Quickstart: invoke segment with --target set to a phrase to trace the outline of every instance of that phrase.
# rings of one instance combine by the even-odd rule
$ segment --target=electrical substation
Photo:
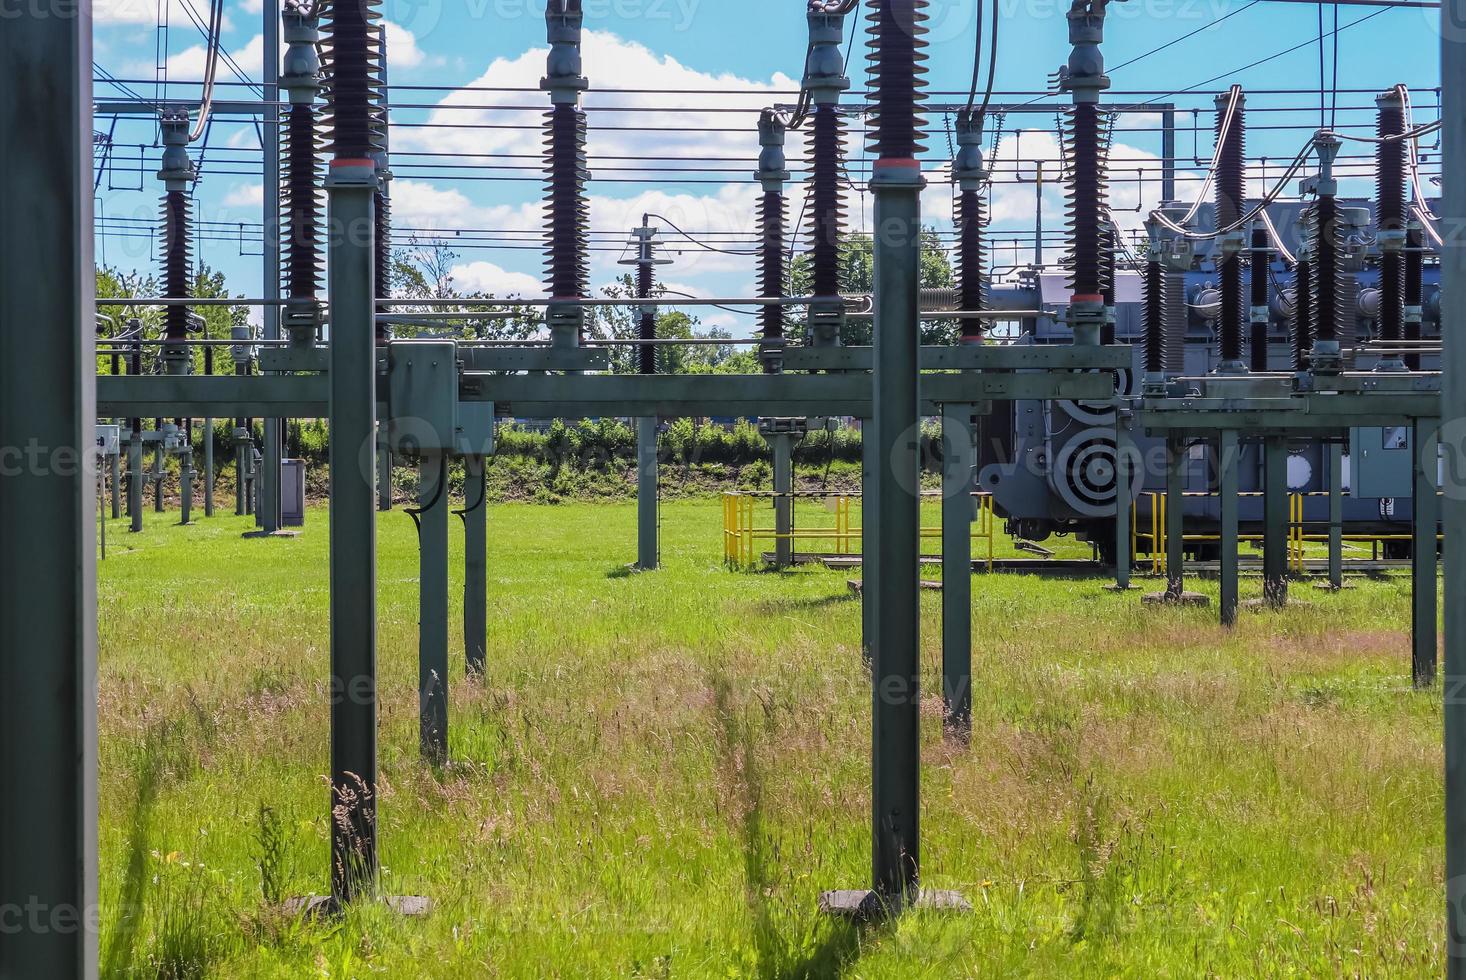
[[[1247,575],[1262,577],[1261,613],[1336,603],[1354,576],[1409,576],[1411,651],[1398,662],[1404,698],[1445,690],[1446,882],[1466,874],[1466,709],[1448,693],[1466,668],[1459,421],[1466,412],[1466,356],[1447,340],[1466,272],[1450,241],[1466,203],[1455,182],[1466,165],[1466,43],[1446,29],[1438,89],[1333,90],[1366,125],[1320,124],[1300,134],[1288,160],[1249,155],[1248,137],[1309,91],[1252,93],[1227,77],[1181,92],[1112,92],[1105,47],[1136,21],[1105,0],[1076,0],[1049,27],[1067,35],[1068,61],[1023,98],[974,83],[971,92],[927,92],[929,6],[918,0],[814,0],[780,5],[780,29],[808,29],[797,97],[771,95],[744,138],[758,191],[750,231],[718,245],[741,258],[757,295],[684,298],[675,294],[682,230],[653,212],[618,233],[630,294],[600,295],[592,277],[593,95],[605,78],[587,50],[582,0],[549,0],[544,12],[545,74],[516,116],[541,130],[543,196],[544,298],[492,298],[492,311],[465,311],[462,299],[392,296],[393,184],[409,166],[389,145],[391,109],[420,95],[394,86],[380,0],[265,3],[263,95],[236,99],[218,82],[221,1],[211,5],[202,99],[163,102],[93,85],[90,17],[12,17],[0,27],[0,161],[9,189],[0,208],[0,446],[75,445],[99,465],[0,478],[1,901],[97,904],[96,591],[118,539],[184,533],[143,516],[177,506],[180,526],[215,520],[218,472],[233,468],[235,517],[254,516],[250,547],[293,549],[293,535],[329,535],[329,683],[329,711],[330,789],[318,801],[332,828],[312,909],[327,913],[385,894],[378,843],[395,829],[378,818],[378,522],[404,508],[416,525],[419,748],[427,764],[452,763],[450,692],[496,671],[488,478],[503,428],[527,420],[627,419],[635,431],[636,539],[624,545],[634,575],[663,573],[661,425],[677,418],[754,419],[773,460],[769,487],[724,494],[726,575],[812,563],[859,570],[861,647],[871,675],[869,868],[822,884],[822,913],[867,922],[915,908],[970,915],[974,896],[925,885],[934,870],[922,850],[921,615],[924,568],[940,566],[940,692],[945,738],[958,752],[984,751],[974,720],[974,612],[993,573],[1046,574],[1045,542],[1087,542],[1092,591],[1165,620],[1202,604],[1218,634],[1237,627]],[[157,295],[96,299],[93,202],[104,118],[155,123]],[[202,250],[218,236],[193,203],[212,119],[244,119],[261,134],[264,183],[260,296],[191,296]],[[800,488],[793,460],[801,441],[846,425],[861,431],[860,526],[836,503],[835,530],[805,528],[799,513],[821,497]],[[746,335],[718,342],[754,352],[757,374],[664,373],[659,355],[694,341],[657,336],[665,308],[743,311]],[[0,936],[0,977],[96,976],[97,936],[88,930]],[[923,190],[940,184],[952,200],[951,287],[923,286]],[[292,420],[328,421],[328,511],[309,514],[307,463],[288,454]],[[1061,161],[1045,176],[998,157],[1006,131],[1054,123]],[[991,233],[996,186],[1033,183],[1037,228],[1020,236]],[[872,234],[869,290],[844,285],[854,208]],[[1111,156],[1124,127],[1139,124],[1162,148],[1149,171]],[[1119,181],[1160,202],[1122,220],[1111,198]],[[1044,180],[1064,189],[1067,225],[1043,230]],[[1466,963],[1466,926],[1453,914],[1447,927],[1452,976]],[[480,327],[515,318],[534,325],[523,339],[484,339]],[[606,308],[628,314],[632,334],[607,337],[591,323]],[[211,328],[204,312],[248,307],[253,323]],[[993,537],[1020,541],[1030,559],[993,559]],[[398,912],[426,913],[437,896],[389,896]],[[869,62],[865,92],[851,78],[863,29]],[[922,456],[922,424],[940,424],[935,462]],[[951,324],[952,343],[922,343],[931,324]],[[1447,25],[1466,19],[1466,0],[1443,0]],[[460,649],[449,590],[463,582]],[[1215,599],[1187,590],[1202,575],[1218,582]],[[463,509],[455,510],[449,475],[461,469]],[[393,499],[404,472],[416,499]]]

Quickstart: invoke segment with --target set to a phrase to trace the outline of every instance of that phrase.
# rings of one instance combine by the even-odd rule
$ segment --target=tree
[[[846,294],[871,294],[874,282],[874,251],[872,238],[864,233],[845,236],[840,245],[840,290]],[[936,229],[923,228],[921,235],[920,284],[921,288],[952,288],[955,284],[955,274]],[[921,341],[923,345],[939,346],[953,344],[960,333],[959,320],[924,321],[921,325]],[[812,287],[812,269],[808,253],[796,257],[790,267],[788,289],[790,296],[808,296]],[[872,321],[864,319],[847,321],[841,341],[848,346],[868,346],[872,337]],[[795,327],[797,306],[789,309],[790,328]]]
[[[158,296],[161,284],[155,275],[101,266],[96,272],[96,288],[98,307],[100,336],[110,338],[129,333],[134,323],[141,324],[143,339],[155,340],[161,336],[163,328],[163,308],[111,305],[105,303],[108,298],[145,298]],[[232,328],[249,324],[249,310],[243,306],[211,306],[196,307],[191,312],[203,322],[193,334],[201,339],[226,340],[232,338]],[[224,274],[201,264],[195,272],[189,294],[198,298],[227,298],[231,296]],[[213,359],[216,373],[233,373],[234,361],[230,347],[214,348]],[[144,373],[155,373],[161,350],[155,343],[142,347],[142,366]],[[196,372],[203,373],[206,354],[201,350],[194,354]],[[100,362],[102,372],[110,374],[112,357],[106,356]]]
[[[508,316],[470,320],[447,319],[427,324],[392,324],[392,334],[403,337],[455,337],[463,339],[521,340],[531,339],[542,330],[542,317],[532,308],[496,303],[494,295],[481,292],[463,292],[454,283],[453,269],[459,256],[442,240],[432,240],[423,242],[413,239],[411,247],[394,252],[391,277],[394,293],[404,298],[462,300],[453,306],[437,307],[441,312],[472,313],[508,313]]]

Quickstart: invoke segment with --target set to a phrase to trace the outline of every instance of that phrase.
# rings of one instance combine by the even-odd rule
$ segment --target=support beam
[[[40,447],[41,461],[0,477],[0,690],[0,912],[0,977],[77,980],[98,975],[96,648],[96,475],[92,465],[95,442],[95,278],[92,218],[91,4],[10,8],[0,29],[0,167],[7,189],[0,197],[0,446],[9,451]]]
[[[264,297],[274,300],[280,297],[281,254],[280,159],[279,71],[281,63],[280,35],[282,22],[279,0],[266,0],[263,21],[263,160],[264,228],[262,256]],[[277,415],[265,417],[263,423],[263,464],[256,490],[258,522],[265,536],[274,535],[281,527],[282,419]],[[281,338],[280,307],[270,303],[262,309],[264,339],[275,340]]]
[[[948,736],[964,741],[971,737],[972,718],[971,673],[972,665],[972,526],[975,519],[974,497],[977,456],[973,423],[973,404],[946,404],[943,415],[942,594],[942,642],[944,729]]]
[[[374,288],[372,254],[375,167],[367,160],[336,160],[327,179],[329,235],[328,286],[331,312],[330,427],[330,585],[331,730],[332,898],[338,904],[375,894],[378,874],[376,807],[377,764],[376,533],[375,491],[371,470],[362,466],[360,458],[376,437],[376,380]]]
[[[462,515],[465,527],[465,563],[463,625],[467,674],[480,677],[486,672],[487,615],[486,549],[487,545],[486,459],[482,456],[470,455],[465,458],[465,509]]]
[[[1413,464],[1412,621],[1412,677],[1416,689],[1430,688],[1434,683],[1437,669],[1437,533],[1439,506],[1437,499],[1439,419],[1416,419],[1411,441]]]
[[[659,466],[657,442],[657,420],[654,416],[637,418],[637,490],[638,542],[636,569],[643,571],[657,570],[660,563],[659,538]]]
[[[419,463],[418,535],[420,548],[419,657],[420,749],[425,760],[436,764],[446,760],[448,753],[448,518],[449,514],[447,457],[440,453],[425,453]]]
[[[1290,513],[1287,477],[1288,448],[1286,438],[1270,435],[1263,442],[1264,466],[1264,488],[1263,597],[1266,605],[1277,609],[1286,606],[1288,599],[1288,548],[1290,536]]]
[[[1235,625],[1239,603],[1239,444],[1237,430],[1225,430],[1220,433],[1218,454],[1220,505],[1220,619],[1223,626],[1230,627]]]
[[[880,511],[865,518],[874,521],[878,562],[865,565],[866,594],[873,603],[873,891],[891,910],[898,911],[917,897],[920,865],[919,504],[920,430],[918,301],[921,173],[914,161],[877,160],[871,185],[874,192],[874,227],[880,229],[874,253],[875,349],[873,466]]]

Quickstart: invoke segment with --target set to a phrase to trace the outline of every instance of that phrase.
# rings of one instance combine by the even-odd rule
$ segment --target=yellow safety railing
[[[1161,575],[1167,572],[1167,497],[1165,493],[1152,491],[1140,495],[1132,503],[1131,537],[1133,552],[1137,557],[1147,553],[1139,546],[1143,537],[1139,525],[1139,497],[1147,497],[1150,501],[1149,540],[1151,547],[1149,554],[1152,574]],[[1288,566],[1291,571],[1301,574],[1305,568],[1306,549],[1309,544],[1326,543],[1331,539],[1327,529],[1321,532],[1308,532],[1304,509],[1306,497],[1327,498],[1328,492],[1300,493],[1289,493]],[[1395,541],[1412,541],[1414,536],[1410,533],[1394,534],[1369,533],[1354,534],[1341,534],[1341,540],[1347,543]],[[1219,541],[1219,534],[1186,533],[1182,539],[1187,542]],[[1261,541],[1264,537],[1259,534],[1239,535],[1239,541]],[[1189,492],[1184,496],[1199,498],[1217,496],[1209,493]],[[1240,496],[1262,496],[1257,493],[1245,493]]]
[[[854,504],[862,498],[859,493],[837,492],[798,492],[787,495],[792,500],[790,532],[781,535],[774,526],[760,526],[757,519],[761,513],[772,520],[774,503],[782,496],[771,492],[736,492],[723,493],[723,534],[725,563],[741,567],[754,566],[762,552],[782,540],[794,541],[793,550],[798,551],[799,543],[828,542],[833,550],[821,553],[839,556],[858,555],[863,529],[853,521]],[[975,492],[976,518],[973,524],[972,539],[979,544],[986,542],[984,560],[989,571],[993,566],[997,523],[991,494]],[[833,514],[832,524],[825,526],[800,526],[799,503],[818,501]],[[942,529],[938,527],[921,527],[920,537],[941,539]],[[922,494],[931,498],[941,494]]]

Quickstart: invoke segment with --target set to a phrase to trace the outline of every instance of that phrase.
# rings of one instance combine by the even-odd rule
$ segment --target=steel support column
[[[179,432],[183,442],[179,453],[180,471],[180,525],[191,524],[193,487],[193,468],[191,442],[191,427],[187,426]]]
[[[1444,744],[1445,859],[1444,874],[1446,905],[1445,944],[1447,975],[1452,980],[1466,979],[1466,695],[1466,603],[1451,601],[1445,607],[1443,740]],[[1447,331],[1440,360],[1443,376],[1442,411],[1447,457],[1444,470],[1445,588],[1447,596],[1466,595],[1466,451],[1459,425],[1466,416],[1466,346]],[[1445,175],[1441,215],[1443,228],[1456,229],[1466,220],[1466,72],[1466,36],[1459,27],[1466,22],[1466,0],[1443,0],[1441,7],[1442,158]],[[1466,250],[1458,245],[1442,250],[1442,322],[1454,324],[1466,323]]]
[[[972,527],[975,517],[973,496],[977,458],[974,428],[972,422],[975,406],[971,404],[947,404],[943,408],[942,601],[942,641],[943,691],[945,730],[948,735],[964,740],[970,737],[972,721],[971,673]]]
[[[471,454],[465,458],[465,509],[463,515],[465,530],[465,567],[463,621],[466,667],[469,676],[482,676],[486,669],[487,621],[486,550],[487,546],[486,458]]]
[[[0,480],[0,706],[0,977],[68,980],[98,976],[96,644],[95,398],[95,320],[92,209],[91,4],[11,8],[0,28],[0,164],[7,192],[0,196],[0,447],[12,452],[40,446],[42,457]]]
[[[794,486],[792,457],[793,447],[793,435],[781,432],[765,435],[772,449],[775,535],[775,566],[781,570],[793,565],[794,550],[793,540]]]
[[[1334,590],[1343,589],[1343,446],[1338,443],[1330,443],[1327,448],[1329,471],[1329,495],[1328,499],[1329,521],[1328,548],[1328,587]]]
[[[108,457],[110,492],[110,504],[111,518],[115,520],[121,517],[121,461],[120,452]]]
[[[1132,523],[1133,485],[1132,467],[1136,462],[1133,438],[1124,412],[1117,408],[1115,429],[1116,449],[1116,511],[1114,548],[1115,552],[1115,588],[1122,591],[1130,589],[1133,561]]]
[[[206,418],[204,425],[203,447],[204,455],[204,498],[205,518],[214,517],[215,507],[214,489],[215,475],[214,444],[215,425],[213,418]]]
[[[1411,442],[1413,462],[1412,618],[1412,676],[1415,687],[1421,689],[1431,687],[1435,681],[1437,666],[1437,534],[1439,508],[1437,489],[1439,465],[1439,419],[1415,419]]]
[[[281,255],[279,69],[281,64],[280,35],[282,21],[279,0],[265,0],[263,23],[263,143],[264,193],[263,282],[265,297],[272,300],[280,297]],[[259,525],[266,536],[275,534],[281,528],[281,472],[283,419],[268,417],[263,420],[263,464],[255,492],[256,511]],[[280,307],[271,303],[262,309],[264,338],[269,341],[281,338]]]
[[[1220,506],[1220,619],[1223,626],[1235,626],[1239,601],[1239,459],[1238,434],[1236,430],[1225,430],[1220,433],[1218,454]]]
[[[440,453],[426,453],[419,463],[419,494],[418,533],[420,549],[419,598],[419,673],[420,742],[423,758],[439,764],[447,759],[448,721],[448,520],[449,514],[447,457]]]
[[[1288,450],[1286,437],[1270,436],[1264,440],[1264,531],[1263,552],[1264,600],[1267,605],[1280,608],[1286,605],[1288,598],[1288,545],[1290,537],[1290,514],[1287,475]]]
[[[144,476],[143,447],[140,431],[133,431],[128,444],[128,512],[130,519],[130,532],[139,534],[143,529],[143,492]]]
[[[1188,456],[1188,451],[1184,441],[1178,437],[1171,437],[1167,443],[1167,465],[1165,499],[1165,522],[1167,582],[1166,597],[1172,601],[1181,601],[1185,592],[1184,583],[1185,543],[1184,539],[1185,517],[1185,479]]]
[[[866,595],[872,603],[873,719],[873,891],[894,911],[915,900],[919,883],[920,697],[919,672],[920,503],[919,356],[918,304],[921,172],[915,162],[877,160],[873,177],[875,242],[874,261],[874,414],[873,469],[880,513],[866,515],[867,523],[874,519],[878,562],[865,565]]]
[[[657,443],[657,419],[653,417],[637,418],[637,500],[638,532],[637,569],[644,571],[656,570],[659,566],[659,467]]]
[[[331,732],[332,896],[338,904],[375,893],[378,871],[376,811],[377,760],[376,539],[375,497],[371,467],[364,464],[376,437],[376,379],[374,286],[372,255],[375,168],[369,160],[334,160],[327,182],[329,228],[328,289],[331,312],[330,382],[330,580]]]
[[[861,650],[863,659],[867,665],[872,663],[875,638],[873,590],[879,563],[877,529],[879,509],[877,478],[875,462],[876,456],[874,419],[865,417],[862,421],[861,518],[861,564],[862,574],[861,607],[862,617]]]
[[[393,467],[393,457],[390,449],[386,444],[385,436],[382,436],[376,456],[376,463],[377,473],[376,480],[378,499],[377,508],[383,512],[391,511],[393,506],[393,489],[392,485]]]
[[[166,471],[164,463],[165,453],[163,440],[160,438],[155,444],[155,448],[152,466],[153,496],[154,513],[162,513],[164,509],[164,482]]]

